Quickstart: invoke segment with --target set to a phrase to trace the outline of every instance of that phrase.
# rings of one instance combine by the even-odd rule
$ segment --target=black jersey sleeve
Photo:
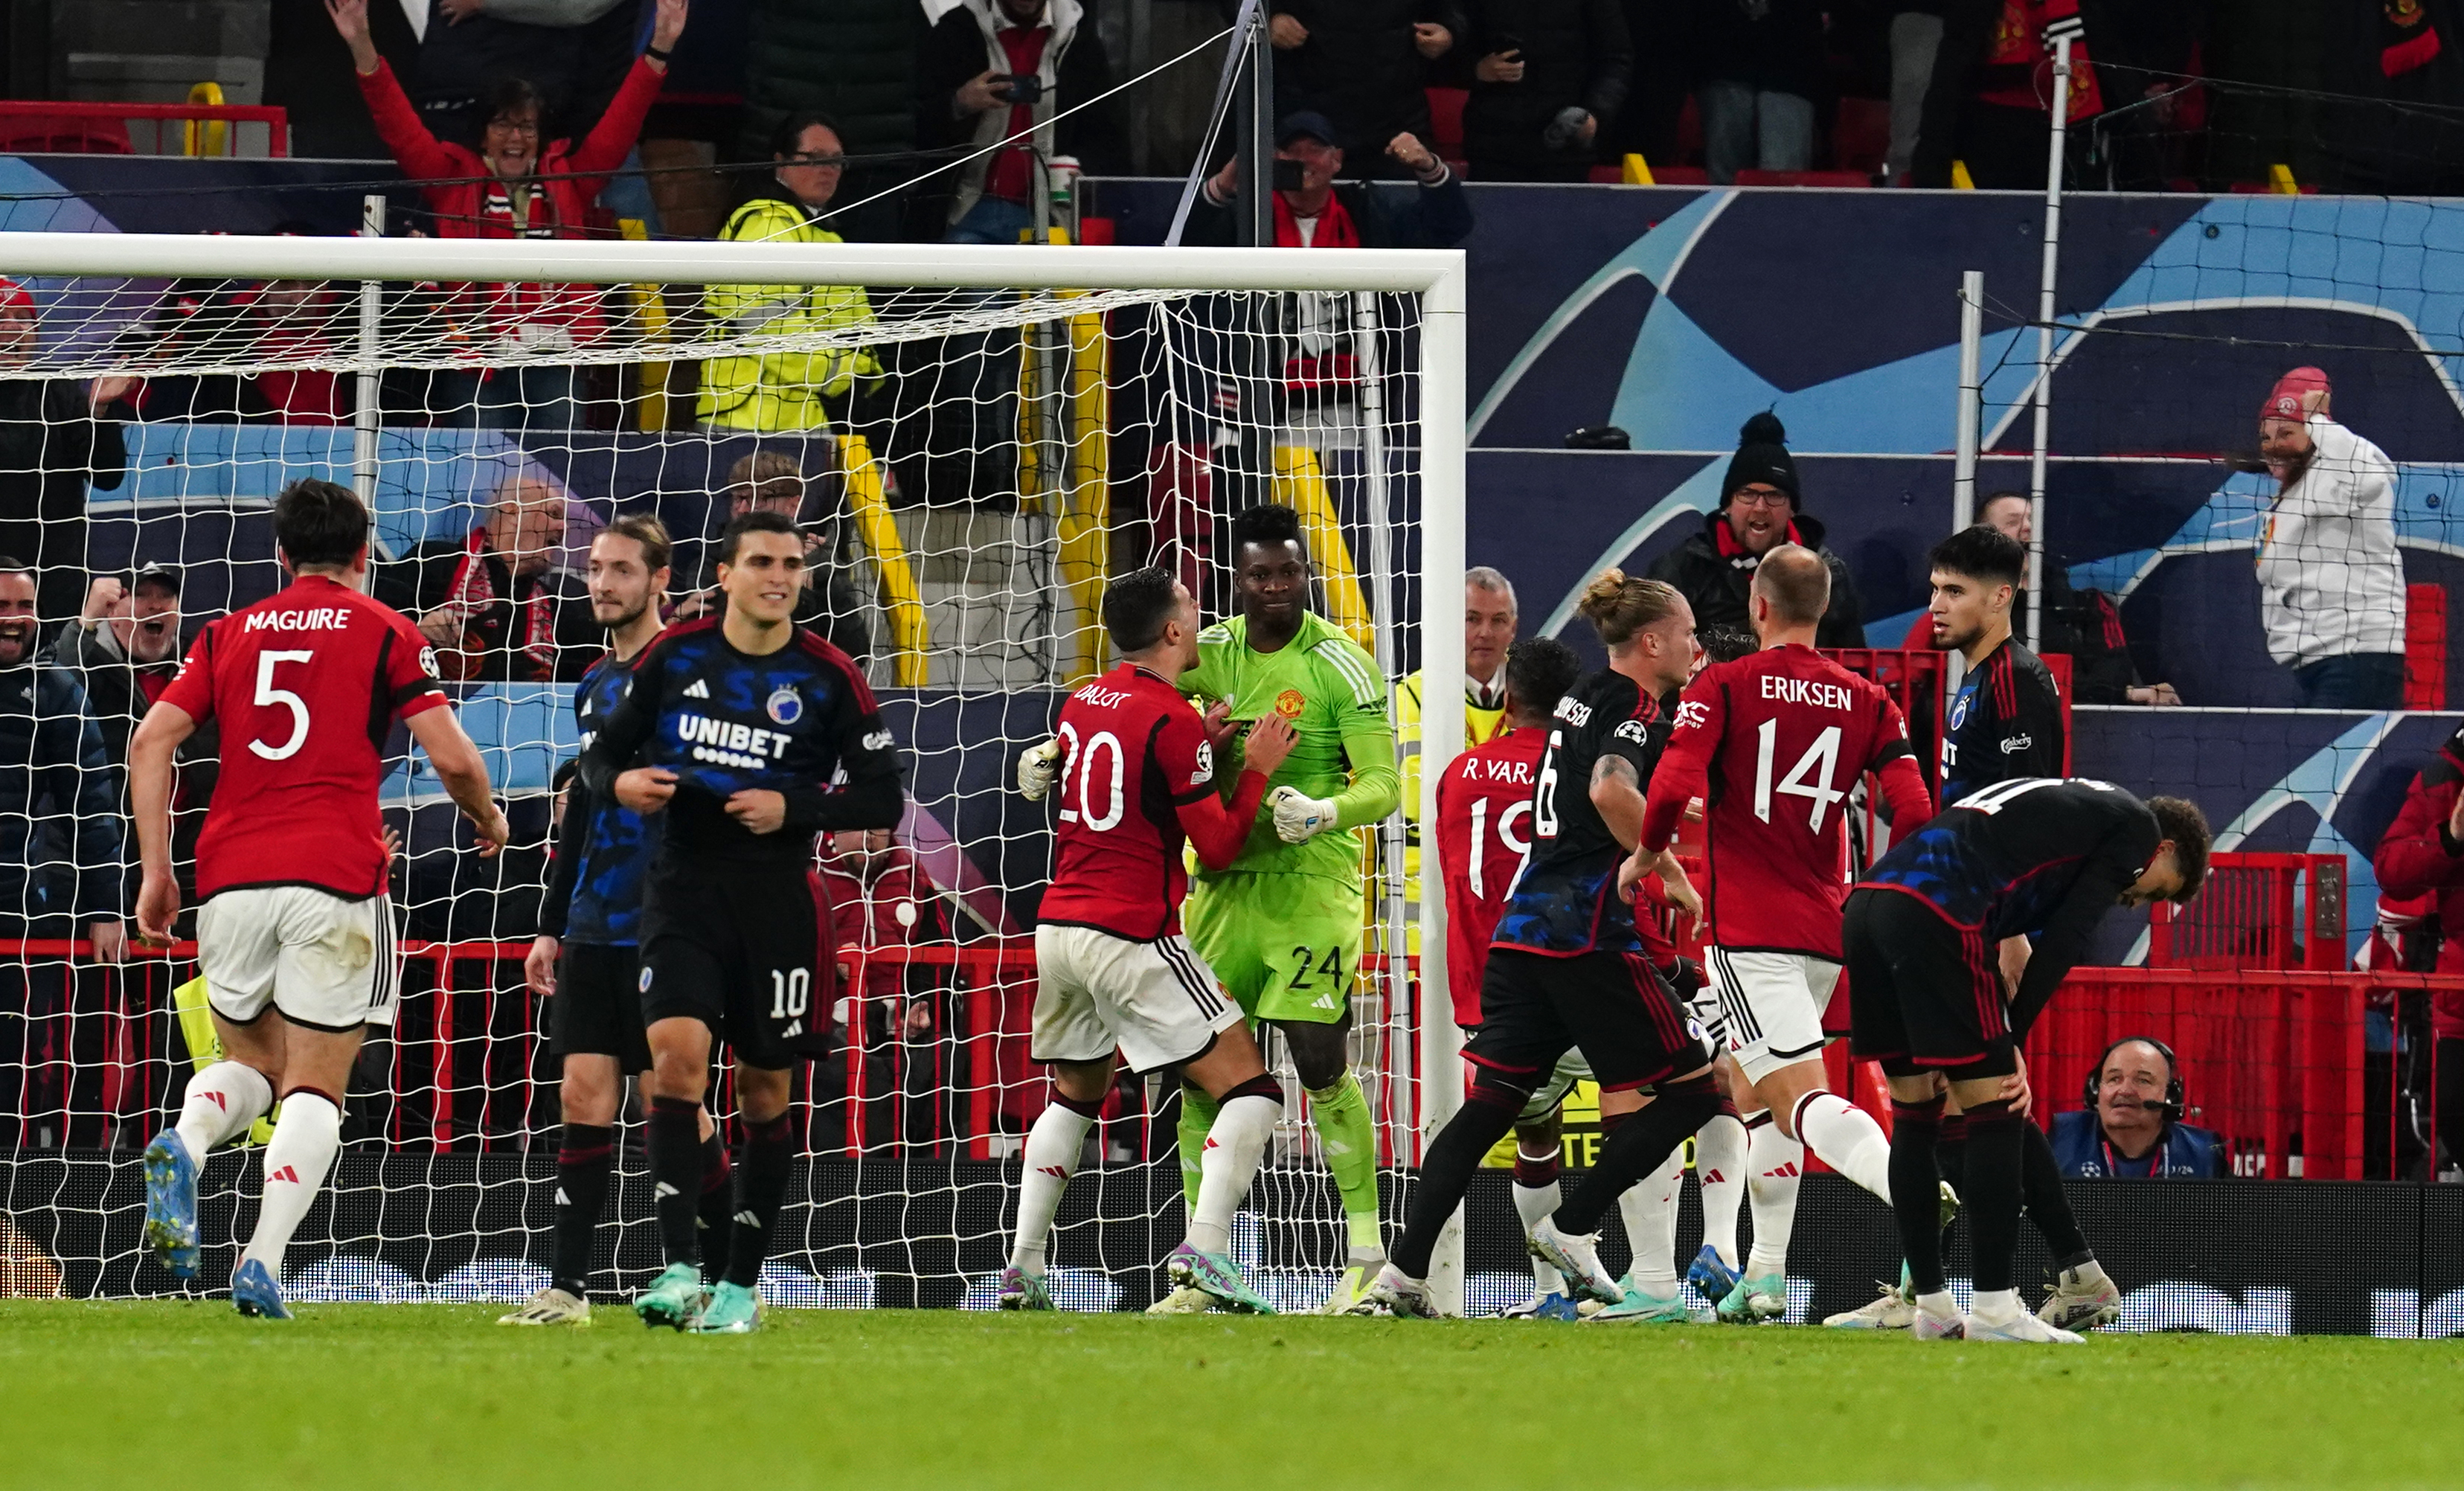
[[[842,674],[832,695],[831,736],[844,783],[798,782],[781,790],[786,801],[785,828],[800,834],[896,827],[903,810],[903,794],[895,740],[882,720],[876,702],[860,675],[838,658],[824,658],[824,665]]]
[[[614,778],[630,765],[655,734],[659,720],[661,684],[671,635],[663,635],[634,660],[630,678],[602,720],[592,745],[583,753],[576,778],[577,785],[604,800],[614,798]]]
[[[2063,777],[2066,735],[2060,699],[2050,670],[2038,660],[2029,659],[2035,666],[2013,669],[2016,707],[2012,718],[2001,721],[1996,746],[2001,777]]]
[[[2035,940],[2028,965],[2012,1003],[2009,1021],[2014,1040],[2024,1042],[2034,1023],[2070,971],[2085,956],[2095,930],[2154,856],[2161,836],[2152,814],[2133,800],[2128,804],[2137,811],[2123,813],[2090,853],[2064,898],[2055,909]]]
[[[596,800],[577,777],[568,784],[565,808],[551,849],[548,880],[542,896],[539,931],[541,935],[561,939],[566,932],[570,907],[578,880],[578,868],[587,838],[587,826],[593,820]]]

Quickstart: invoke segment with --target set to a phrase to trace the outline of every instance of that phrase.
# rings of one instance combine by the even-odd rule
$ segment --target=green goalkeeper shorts
[[[1360,888],[1314,875],[1231,873],[1192,883],[1183,910],[1185,934],[1250,1019],[1333,1024],[1345,1016],[1364,946],[1363,902]]]

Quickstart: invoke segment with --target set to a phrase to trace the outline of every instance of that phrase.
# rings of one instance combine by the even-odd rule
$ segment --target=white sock
[[[1632,1252],[1631,1276],[1643,1292],[1658,1300],[1672,1298],[1678,1293],[1678,1276],[1674,1267],[1675,1238],[1683,1173],[1682,1146],[1658,1171],[1650,1173],[1619,1195],[1618,1204]]]
[[[1035,1278],[1045,1274],[1046,1251],[1053,1217],[1079,1164],[1087,1135],[1095,1120],[1054,1101],[1045,1107],[1032,1126],[1023,1150],[1022,1184],[1011,1265]]]
[[[1977,1291],[1972,1296],[1969,1315],[1991,1323],[2006,1323],[2017,1317],[2020,1312],[2016,1289],[2005,1289],[1991,1291]]]
[[[1749,1172],[1753,1240],[1744,1273],[1754,1278],[1784,1275],[1805,1149],[1800,1142],[1782,1133],[1776,1122],[1767,1122],[1749,1129]]]
[[[1560,1185],[1554,1179],[1544,1186],[1533,1188],[1516,1185],[1511,1188],[1514,1204],[1528,1239],[1538,1221],[1553,1214],[1562,1203]],[[1535,1287],[1540,1294],[1565,1293],[1564,1280],[1554,1265],[1534,1256],[1531,1261]]]
[[[201,1166],[209,1151],[244,1132],[273,1106],[274,1095],[267,1078],[251,1066],[224,1059],[195,1073],[187,1085],[183,1108],[175,1129],[194,1163]]]
[[[2066,1281],[2091,1284],[2105,1283],[2107,1278],[2099,1261],[2090,1258],[2072,1269],[2064,1270]]]
[[[1720,1260],[1733,1270],[1738,1265],[1737,1218],[1745,1198],[1748,1159],[1748,1132],[1740,1120],[1722,1113],[1708,1122],[1696,1134],[1695,1167],[1701,1189],[1705,1221],[1704,1241],[1713,1247]]]
[[[283,1278],[283,1262],[288,1244],[325,1180],[340,1148],[341,1112],[327,1097],[314,1091],[296,1089],[283,1099],[282,1111],[264,1154],[265,1182],[259,1217],[243,1258],[262,1262],[277,1284]]]
[[[1799,1137],[1823,1162],[1881,1200],[1886,1207],[1892,1204],[1888,1177],[1890,1139],[1871,1116],[1840,1097],[1826,1091],[1810,1095],[1798,1105],[1795,1121]]]
[[[1947,1291],[1918,1295],[1915,1302],[1921,1312],[1938,1319],[1949,1319],[1957,1316],[1959,1312],[1954,1297]]]
[[[1201,1179],[1197,1205],[1187,1226],[1187,1242],[1200,1251],[1218,1254],[1228,1253],[1232,1217],[1250,1188],[1255,1173],[1283,1111],[1280,1101],[1253,1093],[1224,1102],[1208,1132],[1201,1155]]]

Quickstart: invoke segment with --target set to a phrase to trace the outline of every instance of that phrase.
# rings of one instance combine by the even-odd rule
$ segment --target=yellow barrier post
[[[1273,452],[1272,494],[1275,500],[1294,509],[1301,520],[1313,567],[1323,586],[1327,618],[1365,648],[1375,650],[1374,629],[1354,561],[1326,484],[1317,451],[1306,446],[1277,446]]]
[[[880,599],[891,631],[891,650],[895,685],[905,688],[923,688],[928,680],[929,627],[912,562],[888,503],[881,471],[864,435],[842,429],[836,436],[848,505],[861,541],[878,568]]]
[[[1622,185],[1654,186],[1656,182],[1645,157],[1639,153],[1628,153],[1622,157]]]
[[[229,148],[229,123],[225,121],[189,119],[183,122],[184,154],[189,157],[225,155]],[[217,82],[209,80],[192,85],[187,97],[187,103],[219,107],[227,101]]]
[[[663,360],[642,362],[638,369],[639,403],[636,428],[646,432],[656,432],[668,428],[668,388],[671,362]],[[662,285],[637,284],[627,287],[643,345],[666,345],[671,326]],[[620,233],[627,241],[647,241],[647,226],[641,218],[619,219]]]
[[[2300,187],[2289,165],[2285,164],[2275,164],[2269,169],[2270,189],[2273,194],[2297,195],[2300,194]]]

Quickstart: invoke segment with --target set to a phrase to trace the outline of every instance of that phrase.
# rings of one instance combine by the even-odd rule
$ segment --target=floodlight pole
[[[2028,548],[2026,642],[2032,649],[2040,648],[2043,595],[2043,560],[2046,527],[2045,496],[2059,238],[2072,62],[2072,37],[2066,33],[2057,39],[2055,59],[2038,313],[2037,360],[2031,475],[2031,535]]]

